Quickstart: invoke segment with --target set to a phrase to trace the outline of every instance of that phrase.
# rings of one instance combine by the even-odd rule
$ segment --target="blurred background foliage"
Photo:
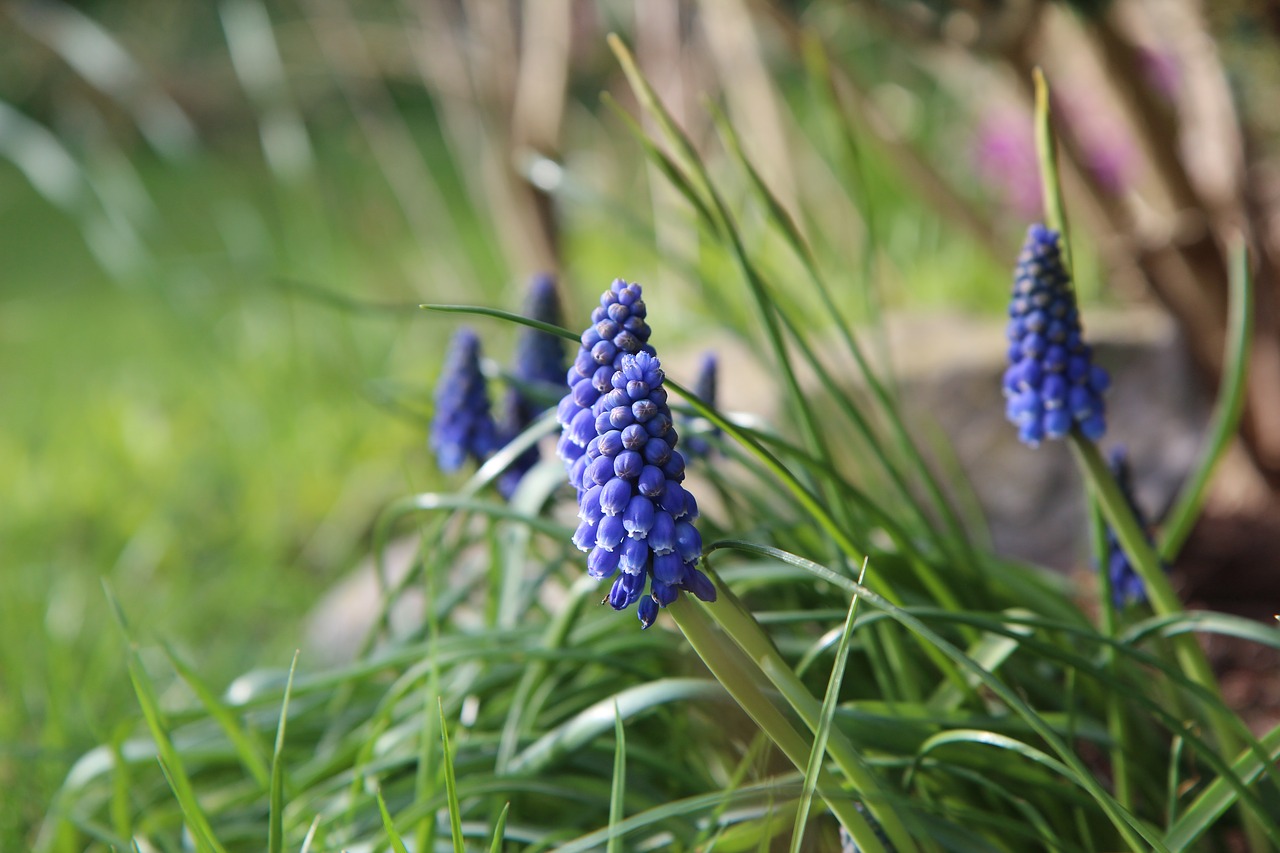
[[[420,301],[482,303],[517,309],[523,280],[543,269],[560,273],[568,305],[579,305],[617,274],[642,281],[671,341],[699,339],[717,318],[751,316],[723,294],[724,256],[701,250],[692,212],[642,161],[639,145],[599,97],[604,91],[635,112],[602,35],[618,30],[711,165],[730,174],[709,105],[730,117],[766,180],[810,237],[848,315],[873,326],[884,311],[1002,312],[1016,241],[1037,207],[1028,90],[1031,66],[1045,65],[1057,86],[1083,296],[1119,305],[1152,300],[1169,310],[1202,383],[1215,382],[1225,316],[1225,238],[1242,231],[1253,245],[1260,302],[1250,401],[1230,512],[1268,513],[1280,480],[1280,408],[1275,271],[1280,245],[1278,17],[1269,3],[1144,0],[1105,2],[834,2],[495,0],[128,2],[16,1],[0,7],[0,790],[0,849],[23,849],[74,758],[136,725],[137,711],[100,583],[109,583],[144,636],[170,639],[213,685],[253,666],[287,662],[309,607],[368,550],[371,522],[392,496],[440,484],[423,441],[432,386],[451,321],[417,311]],[[505,362],[507,336],[492,335],[491,357]],[[825,331],[821,309],[805,305],[817,337]],[[695,372],[693,357],[669,367],[682,380]]]

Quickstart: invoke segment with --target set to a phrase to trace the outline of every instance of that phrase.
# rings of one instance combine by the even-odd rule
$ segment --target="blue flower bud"
[[[583,521],[592,524],[598,523],[604,514],[601,504],[601,498],[603,487],[596,485],[585,492],[579,502],[579,518]]]
[[[642,495],[634,495],[630,499],[623,515],[623,522],[629,536],[639,539],[645,538],[652,527],[655,516],[655,509],[652,501]]]
[[[699,599],[708,603],[716,601],[717,595],[714,585],[706,575],[699,570],[687,564],[685,570],[685,577],[681,587],[694,595]]]
[[[653,403],[647,399],[641,399],[632,404],[631,409],[636,421],[643,424],[658,413],[658,407]]]
[[[612,576],[618,569],[620,554],[618,550],[607,550],[600,547],[592,548],[588,558],[588,574],[598,580],[606,579]]]
[[[588,481],[597,485],[603,485],[613,477],[614,460],[604,456],[600,456],[589,465],[583,476],[584,483]]]
[[[614,516],[623,514],[629,504],[632,494],[632,487],[630,482],[619,477],[614,477],[603,486],[600,498],[600,505],[604,514]]]
[[[641,450],[649,439],[649,435],[643,426],[636,424],[629,424],[621,433],[622,444],[626,449],[638,451]]]
[[[644,461],[650,465],[661,466],[668,462],[671,458],[672,454],[671,445],[661,438],[652,438],[644,445]]]
[[[611,429],[599,435],[599,449],[601,454],[610,457],[615,457],[623,450],[623,436],[622,432]]]
[[[673,552],[657,554],[653,557],[653,576],[655,581],[673,585],[677,584],[683,579],[684,564],[679,555],[680,554]]]
[[[598,524],[596,534],[595,544],[599,547],[609,550],[617,548],[626,537],[626,532],[620,517],[616,515],[605,515]]]
[[[574,545],[580,550],[585,552],[591,550],[595,545],[598,528],[598,524],[583,521],[578,527],[572,539]]]
[[[612,428],[619,429],[634,425],[634,417],[629,406],[618,406],[609,410],[609,422]]]
[[[671,585],[658,581],[656,577],[652,585],[653,591],[653,598],[660,606],[665,607],[674,602],[678,596],[678,586]]]
[[[643,468],[638,479],[637,486],[639,493],[651,498],[657,498],[662,495],[666,482],[666,477],[658,467],[650,465]]]
[[[642,596],[637,605],[637,614],[642,626],[642,630],[651,626],[656,620],[658,613],[658,602],[651,596]]]
[[[642,472],[644,465],[641,455],[634,451],[624,450],[614,459],[613,470],[616,476],[630,480],[636,480]]]
[[[620,562],[620,566],[623,571],[631,574],[644,573],[651,556],[651,550],[648,545],[643,539],[627,537],[622,544]]]
[[[689,563],[695,562],[700,558],[702,549],[702,540],[700,534],[692,524],[687,521],[681,520],[675,524],[675,538],[676,548],[682,562]]]
[[[653,525],[650,530],[648,538],[649,545],[655,554],[669,553],[675,551],[675,523],[670,513],[663,511],[657,511],[655,516]]]

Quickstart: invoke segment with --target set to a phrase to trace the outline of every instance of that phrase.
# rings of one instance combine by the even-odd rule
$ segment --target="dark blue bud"
[[[669,416],[660,412],[644,424],[644,428],[648,435],[655,437],[666,437],[672,426],[672,418]],[[668,444],[672,443],[668,438]]]
[[[612,428],[617,429],[622,429],[634,424],[634,417],[629,406],[619,406],[609,409],[609,423]]]
[[[609,340],[601,340],[592,347],[591,354],[593,360],[600,365],[607,365],[611,367],[617,350],[615,345]]]
[[[657,498],[662,495],[666,482],[666,478],[660,468],[653,466],[645,466],[642,470],[637,483],[638,490],[641,494],[651,498]]]
[[[1043,358],[1043,370],[1053,373],[1059,373],[1064,372],[1068,364],[1068,355],[1065,347],[1058,345],[1052,345],[1047,348]]]
[[[630,380],[626,382],[626,392],[628,396],[632,401],[636,401],[647,398],[649,394],[649,386],[644,382],[640,380]]]
[[[585,552],[591,550],[595,545],[598,525],[586,522],[582,522],[576,530],[572,540],[574,545],[580,550]]]
[[[1053,439],[1062,439],[1069,433],[1072,422],[1072,417],[1070,411],[1064,408],[1056,408],[1051,410],[1046,410],[1043,418],[1044,432],[1047,437]]]
[[[683,481],[684,477],[685,465],[682,454],[678,451],[672,451],[671,456],[666,463],[662,466],[662,470],[667,479],[678,483]]]
[[[594,329],[602,340],[611,340],[621,332],[622,327],[617,323],[607,318],[595,324]]]
[[[623,324],[630,317],[631,313],[628,307],[620,303],[614,303],[608,306],[607,313],[608,318],[619,324]]]
[[[684,570],[684,564],[679,555],[673,551],[654,555],[653,561],[653,574],[655,581],[671,585],[679,584],[683,578]]]
[[[660,606],[665,608],[675,601],[678,596],[678,587],[660,582],[656,578],[652,585],[653,589],[652,597]]]
[[[1110,387],[1111,381],[1109,373],[1103,368],[1094,364],[1089,373],[1088,384],[1097,394],[1102,394]]]
[[[618,547],[626,537],[626,532],[620,517],[616,515],[606,515],[598,524],[596,534],[595,545],[608,550],[612,550]]]
[[[583,476],[583,481],[602,486],[614,477],[614,460],[608,457],[602,456],[591,462]]]
[[[638,539],[642,539],[646,537],[654,522],[655,510],[652,500],[642,495],[635,495],[630,498],[623,516],[624,526],[629,536]]]
[[[626,427],[621,434],[622,446],[629,450],[641,450],[649,439],[649,435],[646,430],[646,427],[633,423]]]
[[[597,524],[604,515],[601,505],[602,486],[594,485],[583,493],[579,503],[579,511],[578,515],[581,520],[590,524]]]
[[[599,392],[590,381],[582,381],[574,386],[571,393],[573,402],[581,409],[589,409],[598,398]]]
[[[623,435],[620,431],[612,429],[599,435],[600,449],[601,454],[610,457],[616,457],[623,449]]]
[[[624,330],[615,336],[613,340],[616,346],[621,350],[628,353],[634,353],[639,352],[643,342],[637,336],[630,332]]]
[[[700,558],[702,549],[702,540],[700,534],[692,524],[687,521],[682,520],[675,523],[675,535],[676,549],[682,561],[686,563],[694,563]]]
[[[658,413],[658,407],[646,399],[642,399],[633,403],[631,408],[636,421],[640,423],[644,423],[653,417]]]
[[[644,461],[650,465],[661,466],[670,460],[672,453],[671,447],[663,438],[652,438],[644,445]]]
[[[1068,387],[1067,383],[1063,376],[1055,373],[1046,378],[1040,393],[1043,406],[1047,410],[1059,409],[1065,406],[1067,401]]]
[[[666,483],[660,502],[660,507],[671,515],[676,520],[689,514],[689,494],[680,483],[672,481]]]
[[[636,451],[624,450],[614,459],[613,471],[616,476],[631,481],[636,480],[642,472],[644,465],[642,457]]]
[[[603,411],[595,417],[595,430],[598,435],[602,435],[614,429],[610,417],[609,411]]]
[[[626,397],[625,392],[614,390],[605,394],[601,400],[602,410],[611,411],[616,408],[625,407],[629,409],[631,405],[631,401]]]
[[[687,567],[682,588],[688,591],[701,600],[708,603],[715,602],[717,597],[714,585],[707,576],[697,569],[692,567]]]
[[[675,523],[670,513],[661,510],[656,512],[653,525],[649,532],[648,539],[649,546],[655,554],[662,554],[674,552],[675,548]]]
[[[603,339],[594,326],[584,331],[580,338],[581,346],[586,356],[590,359],[590,351],[595,345]]]
[[[583,490],[582,484],[589,462],[585,456],[579,456],[571,463],[569,473],[569,481],[576,489]],[[571,445],[575,450],[577,448]]]
[[[651,596],[642,596],[637,605],[637,614],[642,626],[642,630],[651,626],[656,620],[659,611],[657,601]]]
[[[601,365],[595,372],[592,377],[591,382],[592,387],[598,394],[602,394],[610,390],[610,379],[613,374],[612,367],[608,365]]]
[[[628,537],[622,544],[620,551],[620,566],[623,571],[631,574],[644,573],[651,555],[651,551],[646,541],[638,538]]]
[[[619,551],[610,551],[596,546],[590,553],[587,561],[588,573],[593,579],[602,580],[611,577],[618,569],[620,555]]]
[[[615,477],[603,485],[600,500],[601,509],[606,515],[613,516],[621,515],[626,509],[632,496],[632,486],[627,480]]]
[[[568,434],[573,442],[580,447],[585,447],[595,435],[594,428],[594,417],[589,409],[584,408],[575,415],[569,427]]]
[[[1100,412],[1096,412],[1080,422],[1080,430],[1086,437],[1095,442],[1100,440],[1105,433],[1105,421],[1104,417]]]
[[[1071,387],[1068,398],[1068,407],[1074,418],[1080,421],[1093,415],[1096,399],[1094,394],[1087,386],[1081,385]]]

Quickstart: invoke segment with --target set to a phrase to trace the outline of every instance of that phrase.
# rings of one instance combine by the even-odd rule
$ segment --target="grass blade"
[[[1204,456],[1182,489],[1165,525],[1158,549],[1160,559],[1172,564],[1188,537],[1204,503],[1210,477],[1235,434],[1244,408],[1248,358],[1252,336],[1252,286],[1246,245],[1241,239],[1233,249],[1231,263],[1229,315],[1222,376],[1218,398],[1206,435]]]
[[[131,637],[123,611],[104,580],[104,590],[114,617],[128,644],[127,669],[149,730],[157,746],[157,757],[165,777],[194,836],[199,850],[211,850],[215,853],[226,853],[217,839],[196,795],[179,753],[170,738],[154,685],[146,671],[136,644]]]
[[[848,659],[852,634],[857,612],[858,598],[855,594],[852,599],[836,652],[809,760],[805,769],[805,782],[795,818],[790,853],[799,853],[819,772],[822,765],[842,682]],[[864,560],[858,581],[862,584],[868,562]]]
[[[501,853],[505,832],[505,828],[510,807],[510,802],[506,802],[496,822],[493,837],[490,848],[490,853]]]
[[[219,699],[189,664],[180,657],[168,643],[163,643],[162,648],[170,663],[191,689],[201,703],[225,733],[245,768],[265,790],[271,783],[270,772],[262,755],[260,744],[255,741],[237,719],[235,714]]]
[[[455,853],[465,853],[465,848],[461,825],[461,816],[452,754],[449,743],[447,723],[443,706],[443,698],[438,698],[438,709],[440,717],[442,744],[442,756],[452,840]]]
[[[283,820],[284,802],[284,748],[289,702],[297,663],[300,652],[295,652],[289,671],[282,703],[271,764],[269,804],[269,853],[283,853],[284,845]]]
[[[391,817],[387,809],[381,790],[376,793],[377,802],[384,830],[389,838],[394,853],[408,853],[407,847],[395,828]]]
[[[606,849],[607,853],[619,853],[622,849],[622,835],[617,830],[617,826],[623,818],[626,777],[626,754],[625,731],[620,710],[616,700],[614,704],[615,724],[615,754],[609,812],[609,840]]]

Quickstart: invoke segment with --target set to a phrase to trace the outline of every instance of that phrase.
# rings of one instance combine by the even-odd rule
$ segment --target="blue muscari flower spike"
[[[559,337],[530,327],[523,327],[517,340],[511,373],[517,383],[508,387],[502,401],[500,431],[503,444],[507,443],[529,426],[548,406],[530,396],[526,390],[543,386],[560,388],[565,372],[563,345]],[[554,325],[561,325],[562,317],[554,280],[550,275],[542,274],[532,279],[525,305],[525,316]],[[529,448],[512,462],[498,478],[497,485],[500,492],[509,498],[523,477],[539,460],[538,448],[534,446]]]
[[[1108,524],[1106,531],[1107,558],[1114,608],[1120,609],[1129,604],[1145,603],[1148,599],[1144,583],[1125,553],[1113,529]],[[1117,446],[1108,454],[1108,465],[1130,510],[1143,530],[1148,544],[1153,544],[1149,521],[1137,503],[1132,484],[1131,470],[1126,449],[1122,446]]]
[[[683,488],[684,460],[679,451],[660,363],[648,341],[649,337],[641,286],[617,279],[592,315],[593,325],[584,332],[578,356],[568,374],[570,390],[556,411],[563,429],[559,449],[578,497],[580,524],[572,539],[576,547],[588,553],[588,573],[599,580],[615,579],[605,600],[617,611],[636,603],[643,628],[655,622],[659,608],[673,603],[683,589],[708,602],[716,599],[715,585],[696,566],[702,551],[701,537],[694,525],[698,512],[695,499]]]
[[[460,468],[469,455],[480,464],[496,447],[496,429],[491,413],[485,380],[480,370],[480,341],[472,330],[465,327],[458,330],[451,342],[435,395],[435,411],[431,427],[429,445],[436,455],[439,467],[443,472],[454,472]]]
[[[716,406],[718,361],[714,352],[708,352],[704,354],[700,370],[693,387],[694,393],[703,401],[712,407]],[[718,436],[720,432],[719,428],[713,426],[709,431],[699,435],[691,435],[686,441],[686,456],[690,459],[705,457],[711,452],[712,448],[706,436]]]
[[[1007,417],[1019,430],[1019,439],[1033,448],[1046,438],[1063,439],[1074,425],[1091,441],[1098,441],[1105,433],[1105,409],[1102,396],[1111,383],[1106,370],[1092,364],[1092,349],[1084,342],[1074,290],[1062,262],[1059,233],[1039,224],[1031,226],[1017,264],[1007,330],[1009,366],[1003,381]]]

